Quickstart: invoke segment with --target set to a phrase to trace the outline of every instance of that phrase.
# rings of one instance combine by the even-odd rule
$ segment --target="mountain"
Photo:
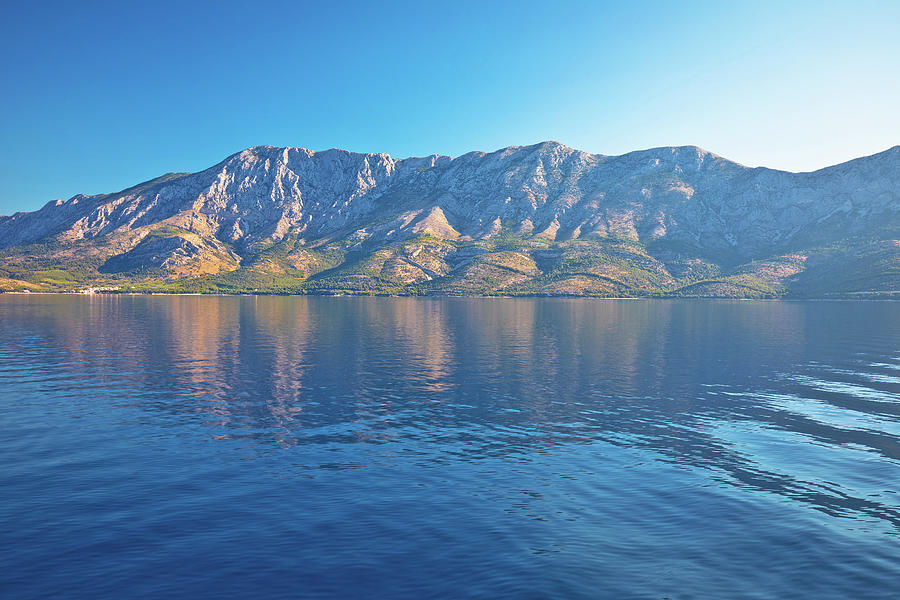
[[[793,173],[763,168],[748,168],[694,146],[657,148],[615,156],[590,154],[553,142],[462,155],[399,159],[386,155],[263,146],[246,149],[199,173],[171,173],[113,194],[83,195],[49,203],[39,210],[0,218],[0,290],[71,291],[91,286],[134,291],[642,296],[737,296],[741,297],[879,295],[900,291],[900,147],[810,173]]]

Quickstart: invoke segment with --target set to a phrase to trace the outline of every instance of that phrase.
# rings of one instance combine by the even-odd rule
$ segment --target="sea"
[[[900,598],[900,301],[790,301],[75,295],[2,295],[0,299],[0,597],[12,600],[87,598],[362,598],[869,599]]]

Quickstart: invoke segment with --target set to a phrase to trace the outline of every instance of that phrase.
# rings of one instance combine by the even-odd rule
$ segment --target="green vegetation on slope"
[[[860,290],[875,294],[891,294],[900,279],[900,242],[876,241],[861,248],[836,246],[774,257],[729,268],[667,249],[656,253],[631,240],[605,237],[554,242],[540,237],[519,237],[506,234],[483,240],[448,240],[426,235],[380,245],[348,240],[307,243],[292,234],[240,259],[228,246],[178,227],[163,226],[147,233],[125,252],[95,241],[55,242],[7,250],[0,258],[0,291],[71,292],[91,287],[113,288],[121,292],[150,293],[468,295],[635,297],[731,297],[735,298],[820,297],[851,295]]]

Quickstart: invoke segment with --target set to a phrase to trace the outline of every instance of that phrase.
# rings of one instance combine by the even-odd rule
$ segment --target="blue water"
[[[48,598],[898,598],[900,592],[900,302],[759,302],[464,299],[0,296],[0,302],[0,597],[15,599]]]

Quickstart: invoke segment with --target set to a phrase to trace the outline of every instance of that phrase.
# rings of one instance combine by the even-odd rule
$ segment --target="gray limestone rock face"
[[[556,241],[592,237],[625,238],[668,252],[684,251],[745,261],[792,248],[857,236],[888,239],[900,230],[900,147],[811,173],[793,173],[743,166],[696,147],[663,147],[616,156],[591,155],[551,141],[529,146],[513,146],[489,153],[473,152],[454,158],[443,156],[395,159],[385,154],[359,154],[336,149],[319,152],[298,148],[254,147],[232,155],[219,164],[199,173],[168,175],[115,194],[83,196],[50,203],[39,210],[0,218],[0,249],[52,239],[66,242],[126,232],[164,221],[192,229],[202,221],[204,229],[195,230],[227,244],[240,254],[249,254],[293,234],[305,241],[363,236],[370,242],[398,240],[424,233],[438,237],[476,239],[502,235],[533,235]]]

